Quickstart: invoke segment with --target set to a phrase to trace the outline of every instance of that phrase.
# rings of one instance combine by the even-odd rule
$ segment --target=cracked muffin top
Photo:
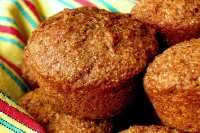
[[[25,50],[25,55],[24,59],[29,61],[30,65],[35,73],[42,79],[53,84],[60,85],[65,88],[75,89],[88,87],[93,88],[100,88],[98,87],[109,88],[116,87],[120,84],[127,81],[135,75],[143,71],[147,63],[157,52],[158,46],[155,37],[155,30],[136,20],[129,15],[125,14],[111,13],[102,9],[84,7],[72,10],[65,10],[51,17],[42,23],[33,33]]]

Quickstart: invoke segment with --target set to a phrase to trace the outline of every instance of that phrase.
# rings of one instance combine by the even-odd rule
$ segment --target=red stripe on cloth
[[[95,5],[87,0],[74,0],[77,2],[83,5],[84,6],[95,7]]]
[[[17,66],[3,57],[0,55],[0,60],[1,60],[6,63],[9,67],[13,68],[14,70],[18,75],[22,75],[21,69]]]
[[[26,42],[24,38],[22,37],[24,36],[21,36],[20,32],[16,29],[15,28],[6,26],[0,25],[0,32],[2,32],[14,35],[18,38],[25,44],[26,44]]]
[[[23,113],[19,111],[15,108],[11,106],[4,102],[5,101],[0,100],[0,111],[3,112],[12,118],[24,125],[40,133],[45,133],[45,131],[42,126],[41,127],[38,123],[37,124],[34,120]]]
[[[36,6],[32,3],[31,2],[30,0],[24,0],[25,3],[33,13],[38,19],[40,22],[41,20],[41,18],[35,7]]]

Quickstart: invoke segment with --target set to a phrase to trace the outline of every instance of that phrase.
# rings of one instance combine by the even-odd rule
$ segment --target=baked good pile
[[[32,34],[25,49],[23,71],[24,77],[34,89],[19,100],[19,104],[23,107],[39,122],[46,128],[47,132],[58,133],[111,133],[115,132],[130,133],[169,133],[200,132],[200,38],[200,0],[195,0],[191,1],[187,0],[139,0],[130,14],[113,13],[93,7],[83,7],[71,10],[66,9],[51,17],[44,21],[40,25]]]

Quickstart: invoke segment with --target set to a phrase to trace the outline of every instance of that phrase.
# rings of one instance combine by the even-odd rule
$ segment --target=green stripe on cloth
[[[12,39],[8,37],[6,37],[0,36],[0,41],[8,42],[9,43],[15,45],[19,48],[22,49],[24,49],[24,45],[22,44],[18,41],[14,39]],[[0,43],[0,45],[1,45],[1,44]]]
[[[16,21],[13,19],[8,17],[0,16],[0,21],[3,21],[11,23],[15,25],[17,25]]]
[[[66,2],[69,0],[64,1],[66,0],[57,0],[57,1],[65,6],[70,9],[72,9],[77,8],[75,6],[70,3],[72,2]]]
[[[24,131],[16,127],[12,124],[6,121],[1,118],[0,119],[0,124],[11,130],[16,133],[26,133]]]
[[[19,77],[16,76],[7,68],[6,67],[3,63],[0,63],[0,69],[1,67],[3,71],[4,69],[4,73],[5,72],[9,75],[11,79],[13,79],[20,88],[25,92],[29,91],[28,90],[28,87],[24,82],[17,78]]]
[[[18,9],[26,19],[34,29],[35,28],[37,27],[37,24],[29,15],[18,2],[18,0],[11,0],[9,1],[13,2]]]
[[[98,2],[102,3],[104,6],[112,12],[119,12],[115,7],[105,0],[98,0]]]
[[[1,95],[8,98],[10,101],[16,104],[17,104],[17,101],[16,101],[7,94],[1,91],[0,90],[0,95]],[[1,100],[2,100],[2,99],[1,98]]]

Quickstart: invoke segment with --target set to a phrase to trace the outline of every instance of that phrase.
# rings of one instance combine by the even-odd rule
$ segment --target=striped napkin
[[[30,36],[32,31],[36,28],[41,21],[54,14],[66,8],[72,9],[83,6],[95,6],[99,8],[105,9],[112,12],[116,12],[129,13],[135,4],[135,0],[0,0],[0,132],[5,133],[15,132],[16,133],[21,133],[44,132],[43,128],[39,125],[22,109],[13,101],[14,100],[18,101],[17,100],[29,90],[29,88],[25,82],[21,77],[21,71],[20,69],[22,61],[23,55],[23,50],[27,42],[28,37]],[[5,94],[13,99],[11,101]]]
[[[28,114],[12,100],[5,95],[6,94],[0,93],[0,111],[1,109],[0,116],[0,132],[3,133],[8,133],[12,132],[17,133],[35,133],[37,132],[44,133],[45,131],[39,124],[34,121],[32,117]]]

